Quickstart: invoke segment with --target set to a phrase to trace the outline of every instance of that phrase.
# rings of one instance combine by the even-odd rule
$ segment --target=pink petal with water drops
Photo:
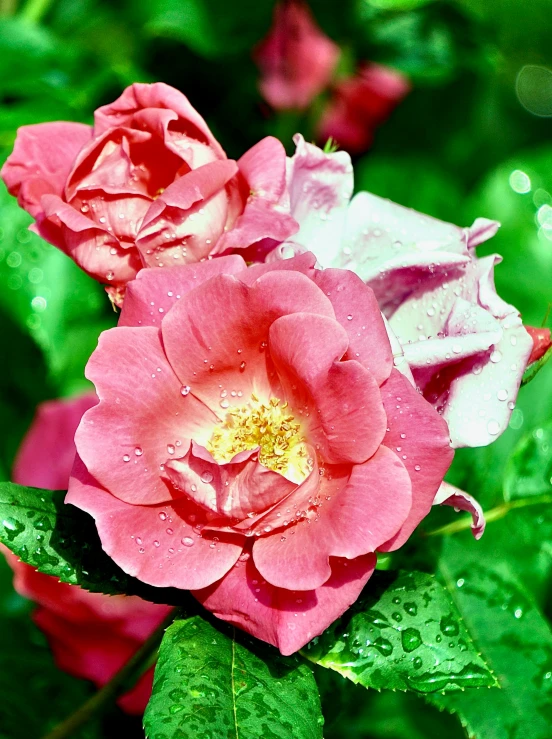
[[[65,501],[87,512],[94,518],[104,551],[128,574],[148,584],[158,587],[173,587],[183,589],[193,589],[206,587],[221,578],[235,564],[243,549],[244,538],[236,534],[202,535],[200,529],[205,520],[199,508],[188,500],[145,506],[128,504],[111,495],[100,486],[88,472],[81,460],[77,457]]]
[[[162,466],[170,455],[169,448],[186,450],[191,440],[209,436],[216,419],[206,407],[189,393],[183,393],[181,384],[168,363],[160,342],[159,331],[153,327],[139,328],[121,327],[112,329],[101,334],[98,347],[88,362],[85,375],[95,384],[100,403],[85,414],[76,435],[76,444],[80,455],[90,473],[115,496],[126,502],[137,504],[153,504],[172,499],[175,493],[161,476]]]
[[[226,184],[237,173],[237,164],[230,160],[218,160],[197,168],[180,177],[166,188],[152,204],[145,215],[137,239],[137,246],[146,265],[151,267],[162,266],[173,266],[175,253],[181,261],[198,261],[210,254],[222,233],[228,219]]]
[[[454,453],[451,447],[447,425],[439,415],[433,411],[427,402],[397,370],[393,370],[390,377],[381,388],[382,396],[387,415],[388,430],[383,443],[394,451],[408,471],[412,487],[412,506],[408,515],[397,533],[379,549],[383,551],[391,551],[400,547],[430,510],[436,493],[443,478],[452,461]]]
[[[447,421],[454,448],[464,447],[483,446],[493,442],[507,427],[517,396],[520,384],[532,347],[532,341],[517,317],[512,316],[512,325],[504,328],[502,337],[488,353],[467,360],[451,370],[449,376],[444,372],[429,390],[435,393],[430,398],[437,407],[441,407],[443,418]]]
[[[374,570],[376,562],[376,555],[370,554],[349,561],[336,558],[331,559],[331,575],[323,585],[314,590],[294,590],[274,587],[268,583],[256,569],[251,557],[244,551],[244,561],[239,561],[221,581],[206,589],[192,592],[199,602],[216,616],[275,646],[286,656],[299,650],[310,640],[321,633],[354,603]]]
[[[228,463],[218,464],[204,447],[192,442],[189,450],[184,458],[167,461],[165,468],[165,473],[177,488],[186,492],[187,496],[199,505],[223,518],[238,519],[247,519],[248,515],[264,511],[289,494],[297,486],[280,474],[268,469],[257,461],[259,449],[241,451]],[[221,525],[225,522],[216,522]]]
[[[442,367],[456,363],[466,358],[485,352],[502,338],[502,328],[499,322],[489,313],[479,306],[458,297],[454,302],[445,326],[444,336],[406,343],[403,345],[404,355],[415,376],[418,386],[423,389],[426,384],[423,379],[424,374],[432,375]]]
[[[486,522],[484,513],[482,507],[474,497],[447,482],[443,482],[440,487],[434,499],[434,505],[448,505],[460,510],[469,512],[472,516],[472,532],[476,540],[481,538],[485,530]]]
[[[339,259],[331,265],[352,269],[374,289],[382,307],[394,307],[420,284],[420,279],[444,276],[469,263],[467,244],[468,237],[465,230],[422,214],[366,192],[361,192],[354,196],[349,207],[346,227]]]
[[[377,382],[368,370],[356,361],[339,361],[348,349],[348,337],[344,328],[335,320],[329,317],[305,313],[298,313],[281,317],[271,325],[269,335],[269,348],[287,400],[297,420],[302,420],[307,431],[308,442],[316,446],[324,460],[329,463],[361,463],[375,453],[385,434],[386,420]]]
[[[327,269],[315,271],[314,281],[330,299],[338,321],[347,332],[349,342],[346,357],[358,361],[370,371],[380,385],[388,378],[393,366],[393,354],[384,321],[374,292],[356,275],[348,270]]]
[[[330,557],[343,557],[351,559],[373,552],[396,533],[407,518],[412,504],[411,484],[408,473],[396,454],[382,446],[368,462],[350,468],[329,467],[321,479],[319,517],[312,520],[306,518],[282,532],[278,531],[255,542],[253,549],[253,557],[257,568],[270,583],[278,587],[305,589],[317,588],[329,579],[331,572]]]
[[[285,149],[278,139],[267,136],[251,148],[238,161],[244,201],[243,211],[231,229],[224,234],[216,246],[216,254],[231,249],[242,249],[267,238],[280,242],[284,241],[298,230],[298,224],[289,211],[289,196],[287,192],[285,179],[286,161]]]
[[[128,284],[118,326],[160,326],[165,315],[181,297],[204,282],[219,274],[235,275],[246,270],[246,264],[240,255],[230,255],[198,263],[182,265],[162,270],[145,269],[138,272],[137,279]]]
[[[122,248],[118,239],[105,228],[73,208],[56,195],[45,195],[42,199],[44,215],[32,229],[44,238],[57,246],[73,259],[89,274],[102,283],[111,282],[115,284],[133,279],[142,265],[138,255],[135,251]]]
[[[91,127],[80,123],[60,122],[50,122],[20,127],[17,132],[17,136],[13,151],[2,167],[0,174],[11,194],[17,196],[19,205],[36,218],[42,215],[41,197],[46,194],[62,196],[65,183],[80,149],[90,140],[92,133]]]
[[[289,243],[300,248],[314,248],[318,259],[323,266],[329,266],[335,263],[339,250],[349,202],[353,189],[353,170],[350,157],[345,151],[326,153],[318,147],[305,141],[301,134],[296,134],[293,139],[296,145],[296,152],[288,161],[287,179],[290,198],[291,214],[299,224],[299,231],[290,238]]]
[[[170,362],[183,385],[190,386],[193,394],[204,402],[222,418],[223,412],[231,405],[241,405],[250,401],[252,392],[265,401],[280,390],[267,348],[269,327],[279,317],[293,311],[306,311],[334,316],[331,304],[319,289],[305,275],[284,271],[275,271],[261,276],[250,288],[234,277],[223,275],[209,281],[182,297],[165,318],[162,327],[164,347]]]

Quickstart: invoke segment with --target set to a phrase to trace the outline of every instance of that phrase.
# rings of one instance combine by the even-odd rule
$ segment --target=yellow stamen
[[[294,482],[302,482],[313,468],[313,460],[309,458],[301,426],[289,412],[287,402],[283,403],[278,399],[273,397],[266,403],[261,402],[256,395],[252,394],[250,403],[242,406],[229,408],[223,421],[214,428],[212,435],[206,446],[209,451],[218,462],[229,462],[237,453],[259,447],[259,461],[267,468],[277,472]]]

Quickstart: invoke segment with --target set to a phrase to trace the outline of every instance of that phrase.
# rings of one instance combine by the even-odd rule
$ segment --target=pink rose
[[[247,268],[238,255],[166,270],[145,270],[130,284],[118,327],[104,332],[87,366],[87,375],[94,383],[101,401],[84,415],[75,438],[78,453],[66,501],[93,515],[104,549],[126,572],[151,585],[189,589],[208,610],[290,654],[326,628],[356,599],[376,565],[375,551],[398,548],[428,512],[453,455],[445,422],[393,366],[392,350],[373,291],[348,270],[313,270],[314,258],[308,254],[292,260]]]
[[[342,148],[353,154],[363,153],[371,146],[375,129],[385,122],[395,108],[410,91],[410,85],[406,78],[399,72],[379,64],[371,63],[362,66],[355,76],[340,80],[333,87],[333,98],[326,108],[319,123],[317,139],[324,144],[330,137]]]
[[[533,344],[515,307],[504,302],[496,293],[493,278],[494,266],[502,260],[497,254],[478,259],[475,248],[496,233],[499,223],[480,218],[469,228],[461,228],[418,213],[366,192],[360,192],[349,201],[354,182],[350,159],[344,151],[328,155],[296,135],[297,153],[288,161],[288,184],[292,214],[299,223],[299,231],[269,254],[268,259],[273,260],[312,249],[322,266],[351,269],[372,288],[393,331],[393,351],[396,367],[409,377],[447,422],[454,447],[487,445],[506,429]]]
[[[232,248],[243,248],[267,238],[283,240],[298,228],[288,212],[285,185],[285,152],[282,144],[270,136],[258,143],[237,162],[228,159],[202,118],[179,91],[162,83],[131,85],[116,102],[96,110],[94,127],[62,122],[25,126],[19,130],[14,150],[0,172],[10,192],[18,197],[19,204],[35,218],[34,230],[69,255],[92,277],[109,285],[112,298],[120,304],[126,283],[144,266],[158,267],[197,261]]]
[[[276,110],[295,109],[301,110],[307,108],[316,96],[328,87],[339,56],[339,47],[320,30],[313,18],[308,5],[300,0],[285,0],[275,5],[273,25],[268,35],[259,45],[254,55],[261,72],[260,90],[267,102]]]
[[[18,593],[36,602],[38,606],[33,613],[33,620],[46,635],[58,666],[69,673],[92,681],[100,688],[122,667],[166,616],[170,608],[146,602],[137,597],[107,596],[86,591],[39,572],[18,560],[16,556],[4,549],[7,559],[15,574],[14,586]],[[66,488],[75,455],[74,434],[84,411],[95,405],[97,401],[96,395],[89,394],[66,401],[50,401],[39,406],[36,417],[20,448],[15,464],[13,478],[19,484],[52,489]],[[129,713],[142,713],[150,697],[153,675],[153,667],[139,681],[136,686],[119,700],[121,707]]]

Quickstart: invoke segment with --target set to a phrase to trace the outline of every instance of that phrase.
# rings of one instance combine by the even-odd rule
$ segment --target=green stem
[[[40,23],[49,10],[54,0],[28,0],[21,11],[21,17],[28,22],[36,24]]]
[[[510,501],[507,501],[484,513],[487,523],[501,519],[508,514],[511,510],[541,504],[552,503],[552,494],[544,494]],[[466,517],[426,533],[425,536],[445,535],[454,534],[467,529],[471,528],[471,517]]]
[[[74,732],[96,715],[100,714],[104,710],[122,693],[129,689],[145,670],[145,668],[151,666],[152,658],[156,653],[162,639],[164,632],[172,622],[174,618],[174,610],[169,615],[151,635],[125,665],[114,675],[112,679],[73,713],[55,727],[52,731],[45,735],[42,739],[64,739],[73,736]]]

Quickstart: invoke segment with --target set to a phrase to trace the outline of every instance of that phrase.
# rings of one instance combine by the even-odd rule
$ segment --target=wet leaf
[[[552,422],[538,427],[520,441],[514,450],[507,464],[504,481],[504,492],[507,500],[552,494]]]
[[[55,577],[64,582],[77,585],[89,591],[115,595],[119,594],[136,595],[153,602],[185,607],[195,612],[198,607],[195,601],[187,591],[149,586],[123,572],[103,550],[92,517],[71,505],[64,505],[65,492],[45,490],[22,486],[7,482],[0,482],[0,542],[4,544],[22,560],[44,573]]]
[[[311,669],[297,657],[283,657],[273,648],[256,642],[252,652],[253,640],[222,625],[220,631],[203,619],[195,617],[176,621],[169,627],[162,642],[155,674],[153,690],[144,718],[147,737],[170,739],[260,739],[322,739],[322,720],[318,691]]]
[[[472,634],[476,637],[500,684],[501,690],[472,690],[469,694],[433,695],[430,701],[440,707],[457,713],[470,736],[479,739],[549,739],[552,719],[552,631],[536,605],[531,594],[513,572],[506,560],[497,555],[493,539],[487,535],[475,545],[470,543],[469,534],[445,539],[439,563],[440,576],[446,584]]]
[[[352,681],[376,689],[410,690],[420,693],[462,690],[467,687],[494,686],[495,681],[485,662],[474,645],[458,611],[447,592],[433,576],[419,572],[376,572],[370,581],[365,593],[344,616],[302,650],[306,657],[317,664],[335,670]]]

